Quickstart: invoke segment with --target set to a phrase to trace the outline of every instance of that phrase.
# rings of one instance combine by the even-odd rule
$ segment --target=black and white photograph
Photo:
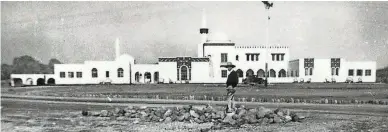
[[[6,132],[388,132],[388,1],[1,1],[1,131]]]

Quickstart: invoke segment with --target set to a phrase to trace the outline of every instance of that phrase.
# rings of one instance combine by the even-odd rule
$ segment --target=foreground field
[[[34,132],[49,131],[99,131],[103,132],[108,131],[143,131],[147,132],[164,131],[199,131],[204,128],[209,128],[211,123],[204,124],[188,123],[159,123],[137,122],[136,119],[109,117],[82,117],[80,111],[81,109],[92,110],[103,110],[101,109],[111,110],[118,106],[110,105],[94,105],[72,104],[51,103],[37,102],[29,102],[13,100],[3,100],[1,105],[2,119],[1,125],[2,125],[1,131],[30,131]],[[327,114],[303,112],[308,118],[303,122],[294,122],[286,124],[276,125],[273,124],[261,126],[252,126],[248,125],[239,129],[233,128],[222,129],[218,131],[230,131],[234,132],[245,131],[256,131],[261,132],[268,131],[287,132],[291,131],[298,132],[308,132],[313,131],[317,132],[338,131],[370,131],[379,132],[388,131],[388,120],[386,116],[360,115],[336,114]]]
[[[155,85],[149,84],[151,85],[95,85],[73,86],[36,87],[8,88],[3,88],[1,93],[24,95],[53,96],[73,96],[80,97],[89,95],[108,96],[119,96],[125,98],[144,97],[157,95],[161,98],[178,99],[183,99],[189,95],[193,95],[197,98],[212,97],[216,98],[225,96],[225,86],[221,86],[206,84],[165,84]],[[313,99],[318,100],[323,98],[343,100],[388,100],[388,84],[327,84],[320,83],[316,84],[280,84],[272,85],[266,88],[255,86],[247,86],[243,87],[241,86],[237,88],[236,98],[243,97],[249,99],[253,97],[258,98],[274,98]]]

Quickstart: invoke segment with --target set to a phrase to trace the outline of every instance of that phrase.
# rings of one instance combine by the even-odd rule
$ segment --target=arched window
[[[286,77],[286,71],[283,69],[281,69],[278,74],[278,77]]]
[[[268,76],[272,77],[276,77],[276,71],[272,69],[270,69],[270,75]]]
[[[240,56],[236,55],[236,61],[239,61],[239,57]]]
[[[305,68],[305,76],[308,76],[309,74],[309,69],[307,68]]]
[[[243,77],[243,71],[240,69],[239,68],[236,72],[238,76],[239,77]]]
[[[144,75],[144,82],[149,83],[147,82],[151,82],[152,78],[151,80],[152,76],[151,78],[151,73],[149,72],[145,72]]]
[[[257,72],[257,76],[260,78],[264,77],[265,75],[264,74],[264,70],[263,69],[259,69]]]
[[[98,76],[98,72],[96,68],[93,68],[92,71],[92,78],[97,78]]]
[[[254,71],[252,69],[248,69],[246,73],[246,77],[254,76]]]
[[[139,82],[140,80],[140,76],[139,72],[136,72],[135,75],[135,82]]]
[[[122,77],[124,76],[124,70],[122,68],[118,68],[117,73],[117,77],[121,78]]]
[[[187,66],[182,66],[181,69],[181,80],[187,80],[187,75],[188,69],[187,71]]]

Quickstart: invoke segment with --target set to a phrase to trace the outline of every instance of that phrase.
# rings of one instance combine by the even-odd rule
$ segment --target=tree
[[[41,70],[41,64],[33,58],[30,56],[25,55],[25,56],[18,57],[14,58],[13,63],[13,68],[12,73],[17,74],[37,74],[42,73]]]
[[[12,65],[4,64],[2,64],[1,67],[1,80],[3,80],[10,79],[10,75],[12,71]]]

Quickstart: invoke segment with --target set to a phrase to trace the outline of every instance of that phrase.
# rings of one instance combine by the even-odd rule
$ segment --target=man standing
[[[231,63],[232,62],[227,62],[227,64],[221,67],[224,67],[228,69],[229,73],[226,84],[227,86],[227,98],[228,104],[226,112],[229,113],[231,113],[235,111],[234,94],[236,92],[235,88],[237,85],[239,81],[237,73],[233,68],[236,66]]]

